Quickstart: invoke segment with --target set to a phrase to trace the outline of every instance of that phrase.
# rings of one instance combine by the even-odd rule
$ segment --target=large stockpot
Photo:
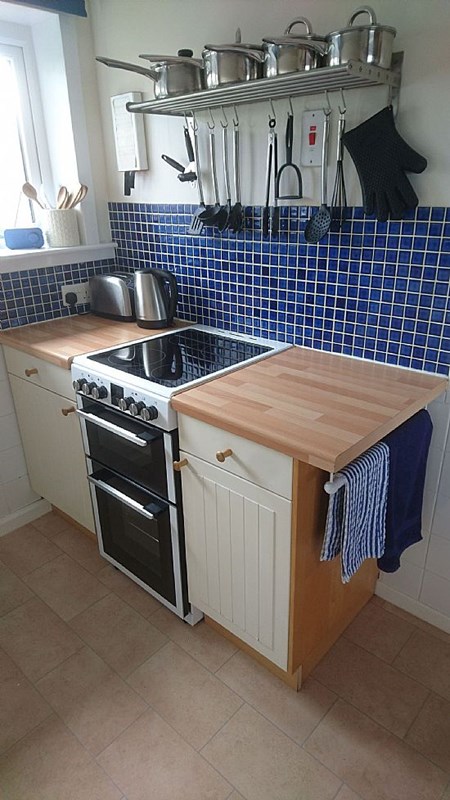
[[[204,87],[202,61],[192,58],[192,50],[180,50],[176,56],[149,55],[145,54],[138,56],[151,62],[151,68],[146,67],[103,57],[99,57],[95,59],[107,66],[127,70],[148,77],[154,81],[154,94],[156,99],[162,99],[201,91]]]
[[[265,55],[264,64],[264,77],[269,77],[301,71],[308,71],[323,66],[326,52],[326,38],[313,33],[311,23],[304,17],[298,17],[291,22],[286,29],[283,36],[277,37],[263,37],[263,47]],[[299,24],[304,24],[306,31],[303,35],[291,34],[293,27]]]
[[[328,46],[326,61],[328,66],[342,66],[351,60],[356,60],[386,69],[391,67],[393,43],[396,35],[396,28],[378,24],[374,10],[368,6],[361,6],[354,11],[349,20],[346,28],[328,34],[326,38]],[[368,14],[370,25],[353,26],[353,22],[360,14]]]
[[[213,89],[223,85],[245,82],[259,78],[262,74],[262,64],[264,57],[262,46],[258,45],[241,44],[241,31],[237,29],[235,42],[231,44],[217,45],[206,44],[202,54],[204,64],[206,85],[208,89]]]

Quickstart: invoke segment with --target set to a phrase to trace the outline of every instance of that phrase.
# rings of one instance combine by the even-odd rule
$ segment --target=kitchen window
[[[29,180],[34,186],[41,187],[42,179],[38,149],[33,118],[31,101],[23,48],[19,46],[0,43],[0,114],[2,121],[0,128],[0,229],[16,227],[26,227],[36,222],[34,208],[21,191],[22,184]]]

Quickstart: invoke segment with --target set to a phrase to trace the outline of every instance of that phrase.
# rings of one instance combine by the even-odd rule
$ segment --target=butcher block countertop
[[[43,359],[68,370],[74,357],[88,352],[121,345],[131,341],[145,338],[162,333],[169,329],[145,329],[138,327],[136,323],[120,322],[106,319],[89,314],[75,315],[45,322],[9,329],[0,333],[0,345],[6,345]],[[178,326],[187,326],[188,322],[180,322]]]
[[[444,377],[359,360],[300,347],[294,347],[177,395],[171,401],[177,411],[274,449],[329,472],[335,472],[350,462],[446,390],[448,383]]]
[[[411,371],[299,347],[294,347],[176,395],[171,402],[177,411],[257,442],[332,473],[344,466],[447,389],[448,383],[445,377]],[[7,330],[0,333],[0,344],[8,345],[67,369],[76,355],[121,344],[159,334],[162,330],[141,329],[135,324],[108,320],[88,314],[69,317]]]

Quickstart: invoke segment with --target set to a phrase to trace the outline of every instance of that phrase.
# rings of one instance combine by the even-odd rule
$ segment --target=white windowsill
[[[82,263],[107,259],[115,257],[116,242],[60,248],[45,248],[30,250],[17,250],[13,251],[0,249],[0,274],[5,273],[64,265]]]

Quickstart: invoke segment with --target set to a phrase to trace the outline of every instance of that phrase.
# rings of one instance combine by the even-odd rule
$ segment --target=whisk
[[[345,129],[345,118],[346,108],[342,92],[341,92],[343,108],[339,107],[338,133],[337,140],[337,149],[336,172],[331,204],[331,223],[330,230],[335,232],[340,230],[348,216],[347,199],[343,165],[343,144],[342,139]]]

